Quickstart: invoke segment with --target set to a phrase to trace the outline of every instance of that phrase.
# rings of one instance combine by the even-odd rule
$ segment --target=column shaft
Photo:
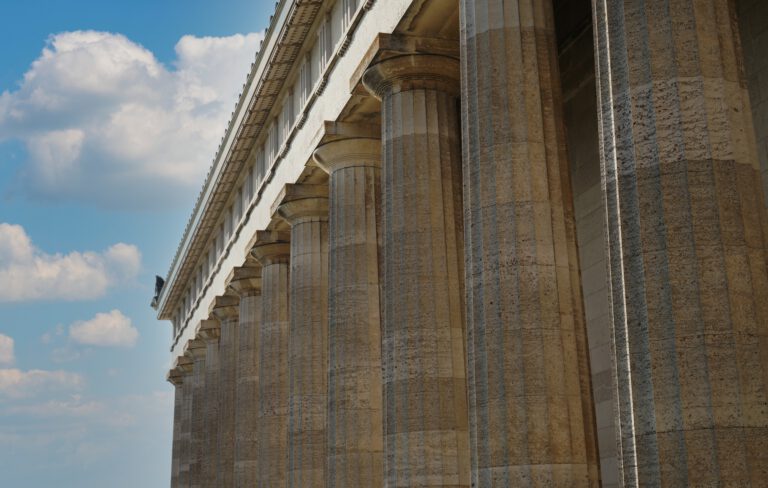
[[[453,58],[423,55],[399,57],[378,63],[367,70],[364,77],[365,86],[382,100],[382,184],[383,230],[382,287],[385,442],[385,482],[389,487],[469,487],[469,457],[466,397],[463,310],[463,253],[461,207],[461,164],[458,107],[458,62]]]
[[[216,335],[206,339],[205,380],[205,397],[204,428],[205,432],[204,443],[204,450],[205,454],[202,460],[202,475],[204,480],[203,487],[217,486],[218,472],[218,457],[220,452],[218,448],[220,429],[220,410],[219,399],[220,377],[220,355],[218,329]]]
[[[259,327],[262,311],[262,298],[259,290],[258,295],[254,291],[249,294],[241,294],[239,315],[240,319],[239,326],[237,379],[236,383],[235,454],[234,466],[235,470],[234,487],[239,488],[251,488],[257,485],[258,411],[259,369]]]
[[[172,452],[171,479],[171,488],[175,488],[179,487],[180,453],[181,437],[182,410],[184,397],[183,388],[183,378],[181,377],[174,380],[174,418],[173,429]]]
[[[768,280],[766,273],[766,243],[768,232],[748,96],[743,74],[734,2],[727,0],[593,1],[599,91],[603,178],[608,216],[608,247],[617,376],[619,441],[624,486],[764,486],[768,477]]]
[[[205,413],[207,406],[205,387],[205,352],[196,352],[194,358],[193,371],[192,375],[193,379],[192,403],[191,407],[190,430],[189,487],[194,488],[205,488],[203,477],[203,466],[204,458],[207,454],[205,446]],[[202,351],[206,350],[201,346]]]
[[[290,329],[289,352],[290,397],[288,444],[289,468],[288,486],[299,488],[325,488],[326,457],[325,432],[327,404],[327,343],[328,327],[327,317],[328,289],[328,243],[327,198],[295,198],[291,194],[293,189],[301,193],[308,188],[316,189],[318,187],[287,185],[278,213],[291,224],[290,262],[291,266],[290,295]],[[327,195],[327,188],[321,187],[322,191]]]
[[[188,488],[190,484],[189,479],[190,469],[191,419],[192,401],[193,381],[192,366],[190,365],[190,370],[185,373],[182,386],[183,396],[181,411],[181,419],[179,439],[179,453],[178,484],[179,487]]]
[[[289,320],[288,298],[289,292],[289,251],[287,243],[273,243],[254,247],[253,254],[262,263],[262,310],[259,342],[260,346],[257,439],[258,437],[257,482],[258,488],[283,488],[287,487],[288,457],[287,441],[288,437],[288,354]],[[276,247],[280,248],[275,253],[269,253]]]
[[[227,487],[234,486],[235,419],[235,386],[237,364],[238,332],[237,328],[238,324],[237,308],[234,308],[235,312],[231,315],[221,319],[221,335],[219,348],[220,354],[219,392],[219,412],[218,465],[217,474],[218,486]]]
[[[599,480],[594,417],[570,185],[562,117],[562,103],[551,0],[462,0],[463,131],[466,244],[470,421],[472,434],[472,473],[474,486],[598,486]]]
[[[329,174],[329,354],[327,444],[328,486],[337,488],[384,487],[383,468],[383,414],[381,368],[381,329],[379,295],[380,174],[381,142],[377,139],[349,139],[322,145],[315,153],[315,159]]]

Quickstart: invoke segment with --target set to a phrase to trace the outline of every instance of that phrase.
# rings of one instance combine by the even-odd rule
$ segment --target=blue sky
[[[199,1],[0,0],[0,363],[0,486],[18,488],[51,486],[68,487],[152,488],[169,486],[173,387],[163,380],[169,365],[170,326],[157,321],[149,306],[155,274],[165,275],[246,73],[274,7],[274,1],[254,0]]]

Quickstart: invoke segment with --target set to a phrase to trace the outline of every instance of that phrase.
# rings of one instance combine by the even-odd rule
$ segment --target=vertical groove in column
[[[258,424],[259,354],[259,326],[262,313],[262,298],[260,289],[251,288],[240,291],[239,330],[235,403],[236,407],[235,422],[234,487],[239,488],[251,488],[257,485],[258,439]]]
[[[601,114],[603,175],[608,205],[610,268],[616,342],[623,474],[625,486],[735,485],[761,487],[768,474],[768,331],[768,292],[766,270],[766,219],[733,3],[726,0],[637,1],[624,4],[594,0]]]
[[[464,66],[463,104],[464,163],[468,316],[471,428],[473,441],[472,478],[476,486],[599,486],[599,476],[594,415],[573,217],[572,200],[562,124],[562,110],[552,7],[550,1],[514,0],[462,0],[461,46]]]
[[[191,353],[194,361],[193,366],[193,383],[190,424],[189,486],[193,488],[201,488],[205,487],[203,476],[203,464],[206,453],[205,446],[205,412],[207,405],[205,393],[205,362],[205,345],[199,340],[192,341]]]
[[[385,420],[385,479],[388,487],[466,487],[470,485],[463,312],[463,257],[461,205],[461,161],[457,106],[459,79],[458,61],[442,56],[420,55],[389,59],[369,68],[364,75],[365,86],[382,100],[382,180],[383,222],[382,299]]]
[[[379,304],[379,277],[380,177],[381,143],[379,139],[359,138],[332,142],[319,147],[315,153],[316,162],[329,173],[329,357],[327,435],[328,486],[338,488],[383,487],[383,426],[381,370],[381,326]]]
[[[251,253],[262,263],[262,309],[259,342],[260,346],[257,437],[258,439],[257,488],[287,488],[288,458],[288,425],[289,395],[288,368],[289,320],[289,248],[287,242],[277,243],[273,238],[262,244],[258,243]]]
[[[322,186],[318,188],[307,185],[289,187],[299,192],[318,189],[324,196],[320,198],[295,198],[289,189],[277,211],[291,226],[290,260],[291,264],[290,303],[289,374],[290,379],[288,449],[289,463],[288,486],[299,488],[324,488],[326,484],[326,431],[328,356],[328,219],[327,187]]]

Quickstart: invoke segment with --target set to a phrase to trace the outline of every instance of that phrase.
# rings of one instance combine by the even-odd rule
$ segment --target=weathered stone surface
[[[383,218],[382,294],[384,391],[385,485],[392,487],[467,487],[470,483],[467,409],[466,404],[462,277],[463,265],[460,134],[457,101],[459,86],[459,67],[457,59],[432,55],[406,55],[385,60],[370,67],[363,76],[363,82],[369,91],[382,100],[382,196]]]
[[[181,455],[183,420],[183,411],[185,407],[184,382],[189,368],[186,365],[189,361],[182,356],[177,358],[167,376],[167,380],[174,385],[174,416],[172,446],[171,483],[172,488],[180,487],[179,476],[181,460]]]
[[[178,482],[177,486],[187,488],[189,483],[191,428],[191,414],[193,383],[193,362],[191,358],[185,355],[181,355],[177,361],[183,374],[182,391],[182,404],[180,414],[179,441],[178,446]]]
[[[226,295],[217,297],[210,312],[220,324],[220,335],[218,347],[219,357],[219,369],[217,390],[219,406],[218,417],[218,434],[216,471],[217,486],[234,486],[235,416],[235,386],[237,363],[237,353],[239,297]]]
[[[562,105],[551,2],[524,0],[463,0],[461,41],[463,72],[465,217],[467,258],[469,387],[470,417],[473,450],[472,469],[474,486],[597,486],[599,482],[593,410],[568,167],[562,123]]]
[[[257,434],[258,443],[257,466],[257,488],[287,488],[288,458],[288,445],[289,378],[288,374],[289,314],[288,302],[289,292],[289,261],[290,251],[289,236],[276,232],[259,232],[252,253],[262,266],[262,309],[259,340],[260,349],[259,370],[259,384]]]
[[[744,78],[733,2],[728,0],[657,2],[595,0],[597,59],[602,137],[603,179],[608,209],[609,259],[619,392],[618,415],[624,486],[764,486],[768,477],[768,277],[766,273],[766,246],[768,231],[748,96]]]
[[[204,454],[201,473],[203,486],[216,486],[218,482],[218,462],[220,451],[218,446],[220,434],[220,367],[220,323],[215,320],[204,320],[198,326],[196,336],[203,340],[205,344],[205,405],[202,413],[204,425]]]
[[[328,328],[327,313],[328,299],[328,203],[326,185],[287,185],[276,203],[277,213],[291,225],[290,272],[290,290],[289,389],[288,470],[288,486],[299,488],[322,488],[326,486],[326,439]]]
[[[381,368],[381,326],[379,301],[380,211],[380,187],[381,141],[377,138],[351,138],[337,140],[320,146],[314,153],[315,160],[329,175],[329,284],[328,288],[329,314],[329,358],[327,432],[327,485],[335,488],[383,487],[383,414]]]
[[[192,386],[190,408],[190,428],[188,464],[188,483],[191,488],[203,488],[205,484],[203,478],[203,469],[204,459],[207,453],[205,447],[205,413],[207,406],[205,387],[205,375],[206,345],[201,339],[189,340],[186,346],[185,353],[193,362],[192,377]]]
[[[237,360],[235,403],[236,407],[235,419],[234,487],[239,488],[251,488],[257,485],[258,433],[259,363],[259,328],[262,311],[261,282],[261,267],[257,266],[235,268],[233,278],[229,283],[229,288],[239,294],[239,329]]]

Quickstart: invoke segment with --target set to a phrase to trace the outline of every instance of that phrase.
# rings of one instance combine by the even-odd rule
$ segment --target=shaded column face
[[[291,252],[289,370],[290,377],[288,447],[289,471],[288,487],[325,487],[326,448],[325,429],[327,405],[327,339],[328,255],[327,186],[287,185],[285,195],[277,211],[291,226]]]
[[[220,404],[219,400],[220,378],[220,326],[217,321],[211,320],[202,321],[203,326],[200,335],[205,343],[205,384],[203,420],[204,424],[203,453],[201,475],[203,479],[203,486],[213,486],[217,484],[219,450],[218,446],[220,430]]]
[[[602,174],[608,217],[610,279],[619,391],[618,415],[624,486],[763,486],[768,478],[768,414],[766,392],[768,385],[768,279],[766,275],[766,222],[749,101],[745,86],[733,2],[726,0],[693,1],[617,2],[593,1],[596,20],[595,32],[601,120]]]
[[[236,406],[235,400],[237,353],[239,297],[226,295],[217,297],[212,312],[220,324],[220,337],[218,343],[219,358],[218,371],[218,436],[216,462],[216,478],[217,486],[234,486],[235,417]]]
[[[288,458],[287,440],[288,436],[288,394],[289,390],[288,359],[289,318],[288,307],[289,283],[289,240],[276,236],[269,236],[256,245],[252,252],[262,265],[262,309],[259,340],[260,348],[257,435],[258,443],[257,466],[257,488],[283,488],[287,486]]]
[[[573,219],[573,210],[562,118],[562,107],[552,6],[550,1],[514,0],[463,0],[461,38],[463,85],[464,214],[467,240],[466,244],[469,390],[473,482],[475,486],[598,486],[599,478],[591,387]]]
[[[457,109],[458,63],[454,58],[426,55],[407,55],[386,60],[369,68],[363,78],[364,86],[382,101],[382,297],[382,349],[384,402],[385,482],[387,486],[450,487],[469,486],[469,456],[465,377],[462,274],[463,270],[459,123]]]
[[[381,141],[377,139],[347,139],[324,144],[315,151],[315,161],[329,173],[329,283],[328,290],[329,330],[327,440],[327,478],[329,488],[384,487],[383,468],[383,411],[381,377],[381,327],[379,301],[379,254]]]
[[[234,488],[251,488],[257,485],[258,435],[259,347],[259,327],[262,312],[261,281],[261,266],[235,268],[236,279],[230,283],[230,288],[234,289],[240,296],[239,310],[238,343],[235,388],[235,441],[234,464]]]

